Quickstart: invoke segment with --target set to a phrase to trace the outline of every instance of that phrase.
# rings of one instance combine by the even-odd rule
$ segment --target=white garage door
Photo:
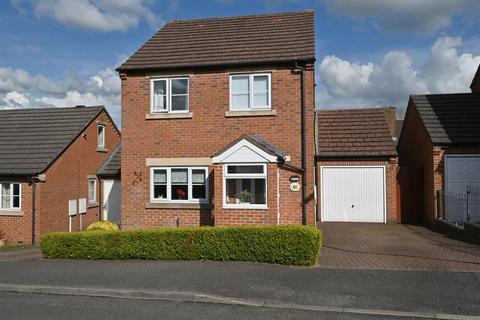
[[[466,189],[467,185],[480,186],[480,156],[476,155],[462,155],[458,156],[445,156],[445,189],[448,191],[466,193]]]
[[[385,167],[321,167],[321,185],[322,221],[349,222],[385,222]]]

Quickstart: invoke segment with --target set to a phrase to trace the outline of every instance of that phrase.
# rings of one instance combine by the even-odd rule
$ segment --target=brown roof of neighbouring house
[[[401,120],[396,120],[396,124],[395,137],[397,141],[397,144],[400,138],[401,133],[403,126],[404,119],[403,121],[403,119]]]
[[[311,9],[307,11],[217,18],[194,20],[178,20],[170,21],[125,62],[116,70],[120,71],[154,69],[165,69],[189,67],[259,64],[299,61],[311,61],[315,60],[314,13]]]
[[[480,143],[480,94],[466,93],[459,93],[457,94],[412,95],[410,98],[411,102],[416,109],[433,143],[437,145],[462,144]]]
[[[102,105],[93,107],[49,108],[0,110],[0,176],[27,176],[41,173],[57,158],[97,115],[105,109]]]
[[[121,173],[121,143],[119,143],[114,149],[110,155],[101,165],[97,171],[97,176],[104,178],[107,177],[120,177]]]
[[[317,110],[318,132],[318,157],[348,157],[389,157],[397,155],[395,145],[386,118],[385,113],[383,108],[370,108],[366,109],[349,109]]]

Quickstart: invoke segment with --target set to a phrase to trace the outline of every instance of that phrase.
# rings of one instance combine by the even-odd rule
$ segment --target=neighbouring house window
[[[21,195],[21,187],[19,183],[0,183],[0,196],[1,200],[0,205],[0,209],[9,210],[16,210],[20,209]]]
[[[105,125],[101,124],[100,123],[97,127],[97,148],[100,149],[104,149],[105,147]]]
[[[188,112],[189,88],[189,78],[166,78],[164,79],[151,79],[151,112]]]
[[[225,165],[224,170],[224,178],[225,192],[224,205],[225,207],[246,208],[266,208],[267,204],[267,181],[266,164],[249,164],[247,165]]]
[[[96,190],[97,180],[95,179],[89,179],[88,182],[88,202],[91,203],[96,203]]]
[[[206,202],[208,195],[208,172],[207,168],[199,168],[195,167],[191,168],[185,167],[170,167],[166,168],[151,168],[151,200],[154,201],[181,202]]]
[[[230,100],[230,109],[233,111],[242,111],[254,109],[271,109],[271,74],[250,74],[248,75],[231,75],[230,80],[231,95]]]

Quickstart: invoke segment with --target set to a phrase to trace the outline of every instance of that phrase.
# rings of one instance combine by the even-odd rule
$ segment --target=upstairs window
[[[100,123],[97,127],[97,148],[100,149],[104,149],[105,147],[105,125],[101,124]]]
[[[259,109],[271,109],[271,74],[242,74],[240,75],[230,75],[230,90],[231,94],[230,101],[230,107],[231,111],[245,111]]]
[[[19,183],[0,183],[0,209],[7,210],[20,210],[21,187]]]
[[[151,113],[170,112],[188,112],[189,106],[189,78],[166,78],[162,79],[151,79]]]

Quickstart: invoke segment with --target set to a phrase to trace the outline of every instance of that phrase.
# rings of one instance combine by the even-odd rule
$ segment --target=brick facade
[[[317,170],[319,179],[318,192],[318,203],[321,204],[321,196],[322,192],[321,187],[321,166],[327,166],[385,166],[386,190],[386,219],[387,223],[395,223],[400,222],[397,218],[397,196],[396,191],[398,166],[396,157],[392,157],[394,158],[383,160],[322,160],[317,163]],[[320,221],[321,219],[321,213],[319,208]]]
[[[179,206],[175,208],[147,208],[149,202],[150,174],[146,162],[146,158],[201,158],[210,157],[244,133],[256,133],[291,156],[290,165],[301,167],[301,107],[300,73],[293,70],[292,65],[270,65],[249,68],[190,70],[174,72],[142,73],[128,73],[122,84],[122,225],[127,228],[162,226],[190,226],[208,224],[271,224],[277,221],[276,200],[272,192],[276,192],[277,169],[269,166],[268,193],[269,210],[224,210],[221,201],[223,192],[222,167],[217,165],[210,165],[210,200],[214,208],[190,209]],[[272,109],[277,115],[246,117],[227,117],[225,112],[229,111],[229,75],[236,72],[271,72],[272,92]],[[150,113],[150,78],[156,76],[179,76],[187,76],[189,80],[189,110],[193,117],[186,119],[146,119],[146,115]],[[306,93],[307,169],[306,175],[307,183],[307,224],[314,224],[315,219],[314,208],[314,73],[313,66],[308,66],[306,73]],[[280,193],[281,223],[301,223],[301,192],[293,192],[289,190],[288,171],[280,168]]]
[[[88,176],[94,176],[99,166],[108,156],[120,139],[120,134],[114,126],[106,112],[102,111],[88,126],[52,164],[43,173],[46,178],[45,182],[36,182],[36,242],[44,234],[55,231],[68,231],[69,226],[68,209],[68,201],[72,199],[87,198],[88,182]],[[22,216],[12,216],[0,215],[0,228],[6,235],[9,243],[31,243],[32,213],[32,184],[23,179],[19,180],[4,179],[0,178],[0,181],[22,182],[21,205]],[[87,208],[87,213],[82,216],[82,229],[86,228],[89,224],[99,219],[100,215],[100,205]],[[97,152],[97,125],[99,121],[106,125],[105,143],[107,152]],[[81,229],[79,216],[75,216],[72,220],[72,231],[77,231]],[[97,180],[97,200],[100,201],[100,184]]]

